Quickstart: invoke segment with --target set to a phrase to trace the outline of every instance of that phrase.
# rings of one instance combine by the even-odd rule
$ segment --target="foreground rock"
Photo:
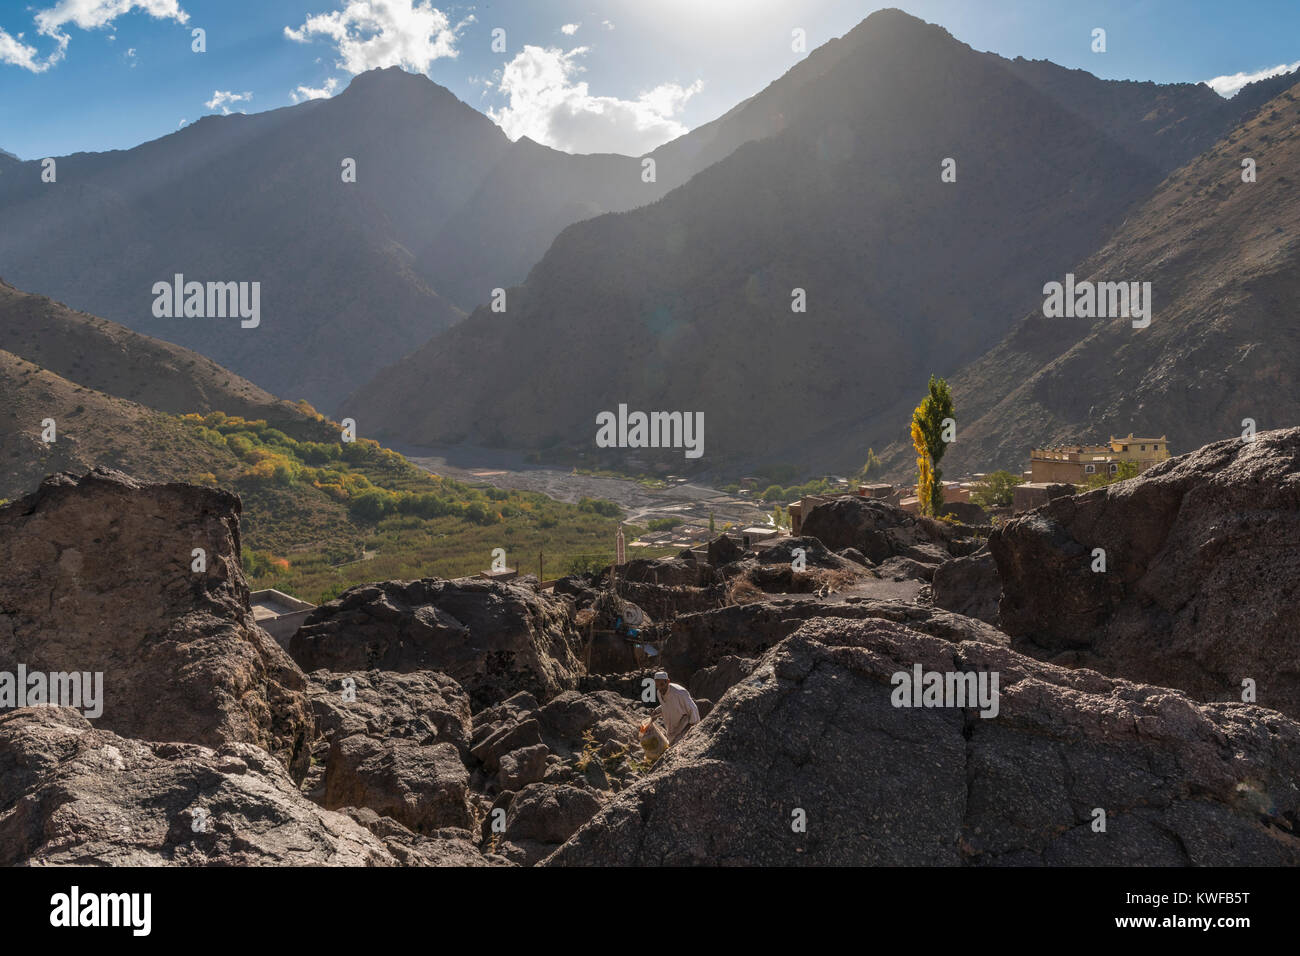
[[[981,641],[1003,644],[1009,643],[1006,635],[985,623],[940,609],[892,601],[861,600],[850,598],[838,603],[787,599],[740,605],[678,617],[669,627],[659,663],[676,680],[690,678],[702,669],[714,666],[729,656],[756,657],[792,634],[807,621],[822,616],[855,620],[877,618],[890,620],[951,641]],[[700,686],[716,693],[719,689],[716,679]]]
[[[1241,700],[1243,680],[1254,680],[1260,704],[1300,717],[1300,629],[1296,625],[1296,608],[1300,601],[1300,428],[1259,433],[1253,442],[1221,441],[1156,466],[1139,477],[1077,496],[1058,499],[1007,524],[989,540],[1002,581],[1001,626],[1037,657],[1182,689],[1201,700]],[[1092,571],[1098,548],[1105,552],[1106,571]]]
[[[580,638],[574,628],[569,605],[526,587],[478,579],[445,580],[428,578],[415,581],[390,581],[353,588],[313,612],[290,641],[289,651],[304,669],[340,672],[376,669],[404,672],[423,670],[442,672],[459,683],[476,707],[490,705],[521,689],[546,699],[575,686],[582,671]]]
[[[1278,713],[1250,705],[1196,704],[1178,692],[1045,665],[995,644],[972,641],[957,645],[884,620],[849,621],[814,619],[762,657],[752,673],[729,691],[713,712],[641,781],[614,799],[545,862],[549,865],[964,865],[1091,864],[1112,865],[1294,865],[1300,862],[1300,789],[1300,725]],[[891,674],[911,671],[916,663],[926,671],[1000,674],[998,715],[985,719],[975,709],[895,707]],[[1104,833],[1092,829],[1098,807],[1106,813]]]
[[[927,580],[937,566],[950,558],[971,554],[983,544],[970,528],[911,514],[894,505],[879,500],[855,496],[844,496],[814,506],[802,522],[802,534],[819,539],[832,552],[853,547],[873,563],[881,564],[896,558],[910,559],[926,570]]]
[[[939,566],[933,573],[932,599],[936,606],[994,625],[998,624],[999,605],[1001,594],[1001,584],[996,563],[990,550],[982,550],[972,555],[953,559]]]
[[[396,865],[399,861],[380,840],[347,816],[321,809],[300,793],[281,764],[258,747],[241,743],[225,744],[216,749],[185,743],[145,743],[94,728],[77,712],[64,708],[25,708],[0,717],[0,867],[24,864],[85,865]]]
[[[185,741],[215,747],[234,742],[257,744],[282,759],[297,777],[307,770],[312,729],[304,675],[277,643],[255,624],[248,603],[248,588],[240,567],[239,498],[226,492],[180,483],[145,485],[117,472],[97,468],[80,479],[67,473],[49,477],[34,493],[0,509],[0,671],[57,672],[102,673],[104,700],[96,725],[125,736],[157,741]],[[195,549],[202,549],[203,571],[194,571]]]

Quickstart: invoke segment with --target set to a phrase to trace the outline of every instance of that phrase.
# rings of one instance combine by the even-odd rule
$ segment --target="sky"
[[[806,54],[793,48],[796,29],[804,32],[807,51],[843,34],[876,9],[892,5],[942,27],[975,49],[1054,62],[1111,79],[1209,83],[1228,96],[1250,79],[1300,66],[1300,0],[1256,0],[1248,5],[1198,0],[787,0],[499,0],[471,3],[416,0],[0,0],[0,148],[26,159],[129,147],[163,136],[210,113],[258,112],[340,92],[359,71],[395,65],[429,77],[496,121],[514,139],[522,135],[569,152],[619,152],[636,156],[720,115],[777,78]],[[1093,51],[1095,29],[1105,30],[1105,52]]]

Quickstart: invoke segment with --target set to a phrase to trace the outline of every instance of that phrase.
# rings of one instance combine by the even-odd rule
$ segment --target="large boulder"
[[[449,743],[422,744],[408,739],[377,739],[361,733],[335,739],[331,746],[323,786],[322,805],[330,809],[345,807],[363,807],[393,818],[417,833],[428,833],[446,827],[467,828],[473,824],[468,801],[469,774],[456,747]]]
[[[720,659],[717,664],[697,670],[690,679],[687,689],[696,701],[703,699],[718,701],[729,688],[752,672],[757,662],[756,658],[728,655]]]
[[[158,741],[182,741],[214,747],[237,742],[255,744],[278,756],[298,778],[307,771],[313,724],[302,672],[278,644],[254,622],[240,560],[240,498],[230,493],[183,483],[141,484],[121,473],[98,468],[79,478],[67,473],[46,478],[37,491],[0,509],[0,672],[76,673],[102,676],[102,715],[83,707],[96,726],[129,737]],[[0,696],[0,708],[17,703]]]
[[[962,544],[953,548],[953,543],[963,538],[963,529],[925,517],[913,515],[896,506],[880,500],[856,496],[844,496],[814,505],[803,519],[801,530],[803,535],[817,538],[832,551],[855,548],[873,562],[880,563],[892,557],[906,554],[909,548],[919,545],[936,545],[945,557],[967,552]]]
[[[455,681],[445,675],[427,671],[404,673],[365,670],[341,675],[318,670],[310,675],[309,694],[321,736],[313,751],[313,770],[303,785],[312,797],[330,809],[363,808],[397,821],[417,834],[427,835],[448,827],[467,828],[472,824],[467,770],[462,761],[468,754],[472,721],[468,697]]]
[[[549,865],[1199,865],[1300,864],[1300,789],[1300,725],[1274,711],[1246,704],[1197,704],[1180,692],[1047,665],[995,644],[973,641],[957,645],[889,621],[817,619],[766,653],[751,674],[730,689],[707,718],[663,757],[643,780],[617,795],[545,862]],[[913,701],[896,675],[914,675],[970,674],[990,692],[982,706],[898,706]]]
[[[1030,653],[1058,662],[1182,689],[1200,700],[1242,700],[1243,680],[1254,681],[1258,703],[1300,716],[1300,634],[1294,609],[1300,604],[1300,428],[1259,433],[1253,441],[1225,440],[1156,465],[1141,476],[1077,496],[1061,498],[1009,522],[989,540],[1002,582],[1000,626]],[[1099,568],[1097,549],[1104,551],[1105,571]]]
[[[564,784],[533,783],[513,795],[505,805],[504,829],[497,851],[512,861],[524,865],[533,865],[559,847],[600,809],[601,801],[590,789]],[[484,823],[490,830],[490,820]]]
[[[582,671],[580,638],[574,626],[570,604],[525,587],[479,579],[446,580],[427,578],[414,581],[392,581],[356,587],[312,612],[290,641],[289,652],[306,670],[324,669],[337,672],[376,669],[404,672],[433,669],[451,677],[464,688],[476,708],[492,704],[521,689],[545,699],[575,686]]]
[[[676,680],[691,679],[699,670],[718,664],[728,656],[755,657],[793,633],[809,619],[824,616],[851,619],[881,618],[897,622],[951,641],[981,641],[1008,644],[1007,636],[986,623],[943,610],[894,601],[862,600],[850,597],[841,603],[824,603],[812,600],[783,600],[744,604],[679,617],[670,624],[660,657],[660,665]]]
[[[308,696],[324,743],[359,733],[378,738],[406,738],[422,743],[443,742],[453,744],[459,751],[468,752],[472,721],[469,699],[457,682],[443,674],[430,671],[403,673],[384,671],[360,671],[338,674],[321,670],[309,675]]]
[[[934,570],[932,585],[932,599],[936,606],[995,625],[998,619],[1001,584],[995,559],[990,551],[984,550],[972,555],[951,559]]]
[[[567,691],[540,706],[532,696],[522,692],[496,706],[476,713],[471,743],[471,786],[481,793],[502,795],[538,783],[573,785],[604,791],[622,789],[640,769],[635,765],[640,756],[638,726],[648,707],[637,697],[625,697],[607,689],[585,694]],[[639,685],[630,689],[637,694],[641,689]]]
[[[66,708],[26,708],[0,715],[0,866],[101,864],[109,866],[212,865],[234,866],[395,865],[400,861],[375,836],[346,816],[319,807],[300,793],[281,763],[260,748],[246,743],[225,743],[214,749],[190,743],[161,743],[127,739],[93,726],[76,711]]]

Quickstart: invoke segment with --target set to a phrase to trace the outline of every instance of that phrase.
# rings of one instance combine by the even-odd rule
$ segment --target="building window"
[[[1129,447],[1127,444],[1122,446],[1122,450],[1123,452],[1127,452],[1129,451]]]
[[[1153,446],[1153,450],[1154,450],[1158,451],[1160,447],[1157,443],[1156,445]]]
[[[1085,465],[1085,474],[1095,474],[1095,465],[1091,464]]]
[[[1117,473],[1118,469],[1117,463],[1111,463],[1109,466],[1109,473],[1113,474]]]
[[[1141,445],[1140,447],[1140,451],[1145,451],[1145,445]]]

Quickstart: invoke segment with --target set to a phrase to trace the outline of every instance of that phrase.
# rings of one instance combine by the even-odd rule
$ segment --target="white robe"
[[[670,745],[676,743],[690,727],[698,723],[700,718],[697,706],[688,691],[680,685],[671,682],[668,689],[660,698],[660,707],[656,709],[655,716],[662,715],[662,720]]]

